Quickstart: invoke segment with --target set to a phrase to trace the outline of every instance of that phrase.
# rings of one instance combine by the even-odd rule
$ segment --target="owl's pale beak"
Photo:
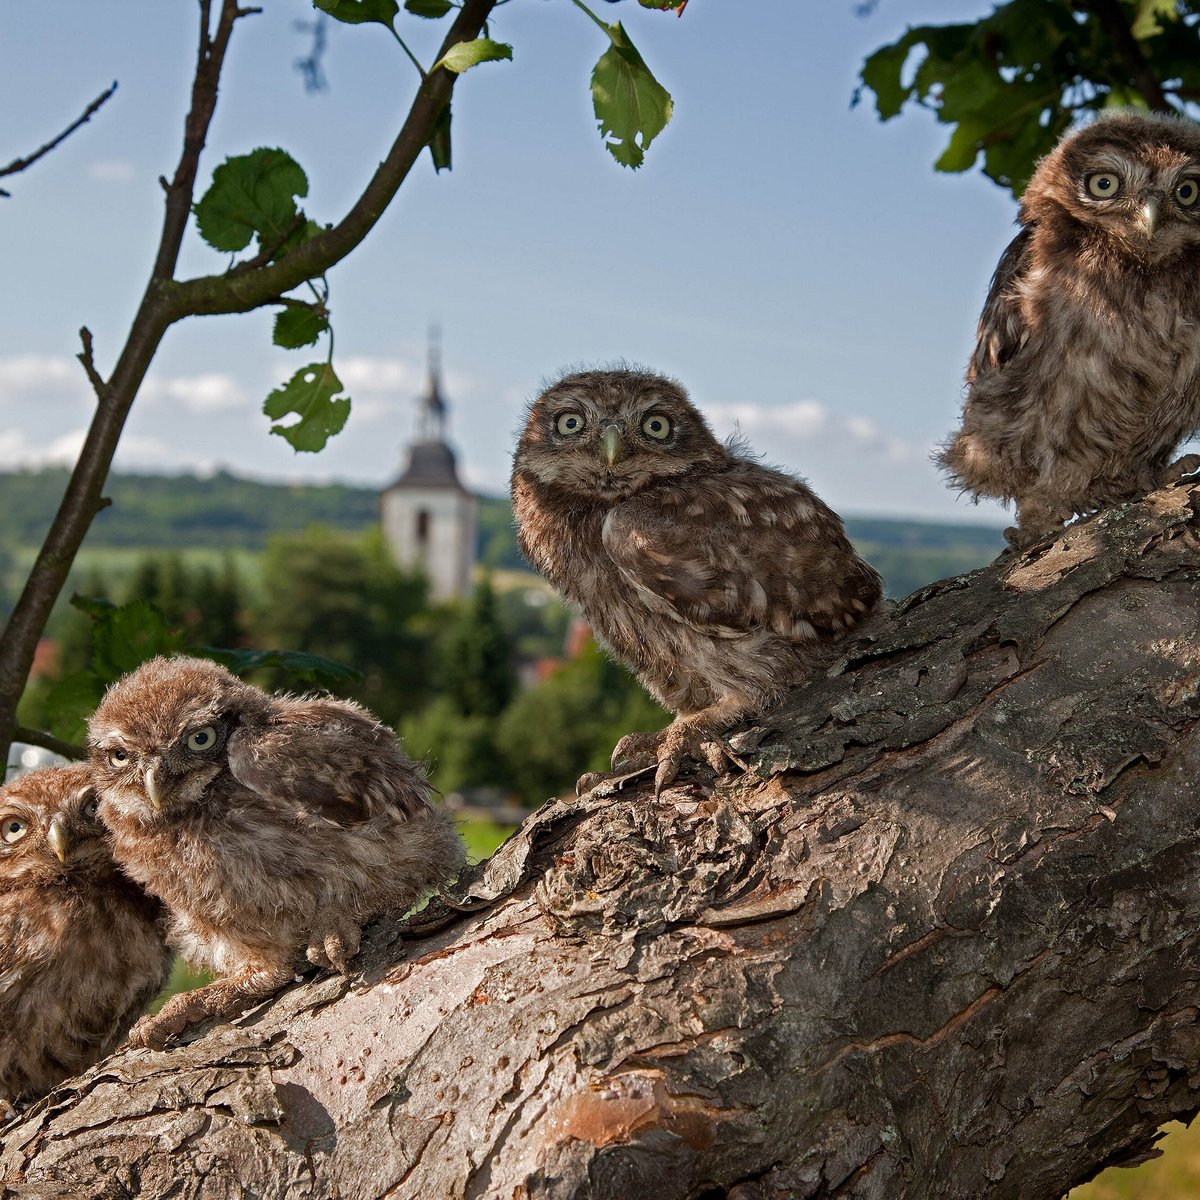
[[[159,763],[153,763],[145,769],[143,777],[147,794],[155,811],[159,813],[162,809],[163,792],[158,780]]]
[[[1160,218],[1160,200],[1156,197],[1150,197],[1143,204],[1138,215],[1138,223],[1148,240],[1153,240]]]
[[[622,455],[625,448],[625,444],[620,428],[615,424],[610,424],[603,429],[602,440],[607,465],[611,468]]]
[[[70,842],[64,825],[61,818],[57,816],[52,819],[47,832],[47,841],[58,860],[65,865],[70,849]]]

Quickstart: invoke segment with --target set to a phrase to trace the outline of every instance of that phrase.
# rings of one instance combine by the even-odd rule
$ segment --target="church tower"
[[[407,465],[398,479],[381,493],[380,507],[383,532],[397,562],[405,568],[420,568],[429,580],[431,598],[439,602],[468,594],[475,557],[477,501],[458,479],[455,456],[445,439],[447,407],[441,388],[439,343],[435,330],[430,337],[427,389],[419,404],[416,440],[409,445]]]

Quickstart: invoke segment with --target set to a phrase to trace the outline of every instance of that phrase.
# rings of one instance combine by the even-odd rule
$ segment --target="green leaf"
[[[308,181],[304,171],[285,151],[277,148],[259,148],[248,154],[229,158],[214,170],[212,184],[194,207],[198,230],[203,239],[217,251],[234,252],[244,249],[256,233],[261,246],[283,241],[300,216],[294,197],[308,195]]]
[[[447,170],[451,169],[452,161],[451,126],[451,107],[448,103],[438,118],[432,135],[428,144],[436,171]]]
[[[277,423],[272,425],[271,432],[285,438],[295,450],[313,452],[321,450],[330,438],[343,428],[349,415],[351,404],[349,397],[337,397],[343,386],[329,363],[314,363],[298,369],[286,385],[270,393],[263,405],[263,414],[276,421],[289,414],[299,414],[299,420],[287,425]]]
[[[639,0],[640,5],[646,8],[667,11],[675,11],[681,16],[689,0]]]
[[[1133,37],[1138,40],[1144,40],[1161,34],[1164,28],[1160,19],[1174,21],[1178,19],[1177,0],[1138,0],[1137,13],[1131,29]]]
[[[195,648],[195,653],[220,663],[232,672],[240,676],[262,668],[281,668],[300,680],[331,689],[341,689],[353,686],[363,681],[363,672],[349,666],[321,656],[298,651],[276,650],[232,649],[203,646]]]
[[[53,684],[46,697],[46,715],[49,731],[59,738],[78,744],[86,740],[87,720],[102,699],[105,691],[105,683],[91,671],[80,671],[68,674]]]
[[[941,155],[934,164],[936,170],[943,172],[962,172],[972,168],[979,153],[982,149],[981,138],[984,131],[979,122],[963,120],[954,129],[949,142]]]
[[[369,23],[379,23],[391,29],[399,10],[397,0],[313,0],[314,7],[341,22],[350,24]]]
[[[642,164],[646,150],[671,119],[673,108],[672,97],[657,81],[618,22],[607,27],[612,44],[595,65],[591,81],[594,110],[609,151],[621,164],[635,169]]]
[[[454,6],[449,0],[405,0],[404,9],[416,16],[429,19],[437,19],[446,15]]]
[[[458,42],[434,65],[434,69],[440,66],[460,75],[477,64],[488,61],[512,60],[512,45],[496,42],[488,38],[478,38],[471,41]]]
[[[181,634],[171,626],[161,609],[147,601],[139,600],[117,606],[73,595],[71,603],[93,618],[91,672],[107,684],[134,669],[149,658],[176,652],[181,646]]]
[[[906,101],[912,96],[913,88],[903,84],[903,69],[914,47],[919,43],[922,30],[909,30],[906,35],[895,43],[882,47],[867,58],[860,71],[860,86],[854,93],[852,104],[860,103],[862,87],[870,88],[875,94],[877,113],[881,120],[886,121],[897,115]]]
[[[329,329],[328,314],[309,305],[288,306],[276,315],[274,324],[273,339],[274,344],[286,349],[294,349],[314,344],[320,335]]]

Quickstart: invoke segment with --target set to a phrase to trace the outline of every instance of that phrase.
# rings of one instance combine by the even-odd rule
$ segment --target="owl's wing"
[[[603,525],[603,544],[624,579],[650,609],[716,636],[737,637],[754,628],[768,627],[781,636],[799,642],[836,636],[858,624],[878,603],[882,590],[879,575],[854,552],[835,514],[798,482],[764,470],[768,483],[751,486],[723,483],[691,491],[690,498],[672,506],[644,499],[624,503],[610,512]]]
[[[1029,246],[1032,236],[1032,227],[1026,227],[1011,242],[1002,256],[993,275],[978,325],[976,345],[967,367],[967,383],[973,381],[976,377],[1002,367],[1015,356],[1028,339],[1029,333],[1014,285],[1022,279],[1028,269]]]
[[[240,784],[282,803],[299,803],[315,814],[342,827],[353,827],[387,811],[410,818],[426,810],[424,774],[403,752],[393,732],[352,702],[328,698],[277,698],[270,720],[242,725],[230,736],[227,753],[230,771]]]

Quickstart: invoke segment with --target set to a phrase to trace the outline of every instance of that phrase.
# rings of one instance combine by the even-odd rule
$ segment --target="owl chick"
[[[1023,228],[1003,255],[992,280],[968,371],[962,425],[939,454],[939,462],[964,491],[1016,501],[1017,527],[1005,533],[1013,547],[1024,549],[1075,515],[1152,489],[1172,479],[1167,465],[1178,444],[1200,427],[1200,127],[1181,119],[1145,114],[1105,116],[1065,139],[1040,163],[1021,201],[1018,220]]]
[[[138,1022],[130,1041],[156,1047],[197,1020],[235,1014],[292,980],[302,959],[343,972],[359,947],[362,925],[372,917],[402,913],[425,894],[457,874],[464,862],[464,848],[448,817],[428,804],[429,786],[422,770],[406,756],[393,733],[352,701],[272,696],[242,681],[211,661],[157,657],[112,685],[89,723],[88,746],[117,863],[170,909],[170,940],[189,963],[221,977],[206,987],[172,998],[158,1015]]]
[[[800,480],[760,464],[734,444],[721,444],[677,382],[641,370],[615,369],[567,374],[533,401],[515,455],[511,492],[522,551],[581,613],[597,635],[677,719],[659,735],[632,735],[619,742],[613,759],[637,770],[656,763],[656,792],[675,777],[687,756],[704,758],[719,772],[727,763],[718,735],[741,719],[770,705],[827,659],[829,643],[860,623],[881,601],[881,579],[850,545],[840,519]]]
[[[172,958],[161,931],[162,908],[116,867],[97,810],[98,798],[86,765],[45,769],[26,774],[0,788],[0,1031],[0,1120],[16,1104],[36,1098],[111,1052],[165,982]]]

